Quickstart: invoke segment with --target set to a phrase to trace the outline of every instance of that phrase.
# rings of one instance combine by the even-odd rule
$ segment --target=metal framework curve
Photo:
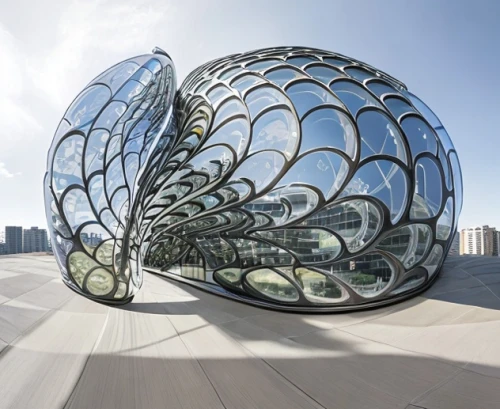
[[[303,47],[279,47],[233,55],[207,63],[190,74],[177,92],[175,72],[171,59],[162,49],[121,62],[94,79],[78,96],[62,118],[49,151],[45,184],[46,211],[54,250],[65,284],[84,296],[107,303],[129,302],[141,287],[143,267],[231,298],[278,309],[302,311],[335,311],[379,305],[412,295],[430,285],[441,267],[456,229],[462,202],[462,179],[457,155],[450,138],[436,115],[398,80],[366,64],[335,53]]]

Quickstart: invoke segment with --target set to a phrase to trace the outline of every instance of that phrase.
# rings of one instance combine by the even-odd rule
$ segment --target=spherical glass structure
[[[408,297],[427,287],[437,275],[456,231],[462,203],[461,169],[454,146],[437,116],[401,82],[371,66],[338,54],[310,48],[285,47],[259,50],[211,61],[192,72],[177,91],[174,64],[162,50],[127,60],[105,71],[83,90],[68,109],[57,130],[49,152],[45,182],[45,200],[53,248],[66,285],[85,296],[108,303],[129,302],[141,286],[144,268],[235,299],[282,310],[330,311],[373,306]]]

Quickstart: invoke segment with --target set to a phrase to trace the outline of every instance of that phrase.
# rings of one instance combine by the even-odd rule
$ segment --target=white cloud
[[[0,54],[2,57],[2,62],[0,65],[0,78],[2,78],[2,91],[0,94],[0,111],[2,115],[2,149],[7,149],[12,145],[8,142],[18,142],[23,135],[29,135],[41,131],[42,127],[29,111],[27,100],[22,98],[23,94],[26,90],[24,78],[25,59],[21,53],[14,37],[0,24]]]
[[[116,58],[129,58],[132,51],[149,52],[144,47],[153,47],[155,43],[154,31],[161,23],[165,23],[166,12],[168,8],[163,1],[153,7],[139,1],[126,4],[104,0],[85,1],[81,0],[69,3],[60,16],[57,26],[57,36],[53,47],[49,51],[45,50],[44,55],[34,55],[29,65],[30,76],[37,88],[43,91],[51,101],[61,110],[67,106],[83,86],[91,80],[92,75],[102,71],[102,65],[95,67],[94,60],[101,59],[105,61],[112,59],[111,65],[117,62]]]
[[[1,162],[0,163],[0,178],[11,178],[17,176],[22,174],[20,173],[13,173],[8,170],[5,166],[5,163]]]

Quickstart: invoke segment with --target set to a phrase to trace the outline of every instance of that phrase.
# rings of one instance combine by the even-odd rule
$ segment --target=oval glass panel
[[[375,297],[384,291],[392,282],[394,278],[394,270],[391,264],[380,254],[371,253],[348,260],[342,261],[329,265],[318,267],[335,276],[351,287],[358,294],[366,298]]]
[[[333,82],[330,86],[330,88],[343,103],[355,118],[360,108],[367,106],[375,106],[383,109],[381,103],[376,98],[371,95],[361,86],[351,81],[341,80]]]
[[[409,144],[412,155],[414,157],[423,152],[429,152],[437,156],[437,146],[438,148],[436,137],[433,130],[423,121],[421,119],[414,116],[403,118],[401,125]]]
[[[364,165],[358,170],[351,181],[341,194],[340,197],[346,197],[352,195],[369,195],[375,197],[383,202],[390,211],[391,221],[394,224],[398,222],[403,214],[406,206],[408,194],[408,182],[407,177],[401,168],[393,162],[386,160],[378,160]]]
[[[326,231],[318,229],[291,229],[264,231],[256,233],[254,235],[274,243],[295,253],[300,261],[304,263],[312,263],[332,260],[340,254],[342,247],[338,239],[333,235]]]
[[[322,226],[326,227],[340,235],[344,240],[350,252],[356,252],[367,246],[377,235],[383,223],[382,216],[376,206],[369,202],[364,200],[353,200],[338,204],[334,204],[324,207],[306,220],[303,224],[310,226]]]
[[[361,138],[361,159],[378,155],[388,155],[397,158],[407,165],[407,156],[405,146],[402,135],[397,127],[389,117],[381,111],[375,110],[361,112],[357,119],[357,123]]]
[[[443,258],[443,249],[439,244],[435,244],[426,260],[423,264],[423,265],[427,270],[429,274],[429,277],[431,277],[438,271],[437,269]]]
[[[356,154],[356,150],[357,140],[354,125],[347,115],[339,111],[329,108],[322,108],[309,113],[302,121],[302,139],[299,153],[301,154],[312,149],[329,147],[338,149],[346,153],[349,157],[354,158]]]
[[[323,87],[312,81],[301,81],[291,85],[286,91],[289,97],[292,101],[299,118],[300,118],[311,109],[324,104],[331,104],[342,107],[342,104],[327,88]]]
[[[437,240],[447,240],[450,236],[453,225],[453,197],[448,197],[445,207],[442,213],[437,222],[436,235]]]
[[[346,292],[338,285],[324,275],[315,271],[304,268],[297,268],[295,271],[296,280],[302,289],[307,300],[313,303],[337,303],[345,300],[348,296]]]
[[[405,268],[405,269],[409,269],[416,265],[423,257],[427,252],[431,244],[432,238],[432,229],[427,225],[419,224],[410,225],[404,226],[396,230],[379,243],[378,248],[392,254],[399,259]]]
[[[101,296],[109,294],[113,290],[114,284],[114,280],[113,276],[109,270],[102,268],[97,268],[90,273],[87,279],[86,285],[89,292],[96,296]]]
[[[283,152],[287,159],[291,159],[296,150],[299,140],[299,126],[295,117],[292,112],[282,109],[274,109],[264,114],[257,119],[252,128],[252,140],[248,154],[269,149],[277,150]]]
[[[288,185],[294,183],[301,183],[310,185],[320,189],[326,199],[333,197],[339,190],[347,176],[349,169],[347,162],[338,154],[328,151],[320,151],[307,154],[296,162],[287,172],[279,182],[278,186]]]
[[[299,295],[297,289],[285,278],[274,271],[266,268],[252,271],[246,275],[245,280],[253,289],[269,298],[279,301],[286,302],[295,302],[299,300]]]
[[[437,163],[428,157],[423,157],[417,161],[415,168],[415,188],[410,213],[410,218],[414,220],[419,220],[431,218],[437,215],[441,209],[443,189],[442,185],[441,176]]]

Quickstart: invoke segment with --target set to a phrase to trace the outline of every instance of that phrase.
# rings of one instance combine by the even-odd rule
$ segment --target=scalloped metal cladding
[[[121,62],[97,77],[82,91],[68,109],[57,130],[49,152],[45,185],[45,204],[54,250],[65,284],[86,297],[109,303],[129,302],[141,286],[143,267],[216,293],[255,304],[286,310],[323,311],[350,309],[381,304],[414,294],[427,287],[441,267],[456,229],[462,202],[462,181],[458,158],[449,136],[434,113],[398,80],[360,61],[323,50],[289,47],[259,50],[215,60],[194,70],[176,93],[175,69],[168,55],[161,50]]]

